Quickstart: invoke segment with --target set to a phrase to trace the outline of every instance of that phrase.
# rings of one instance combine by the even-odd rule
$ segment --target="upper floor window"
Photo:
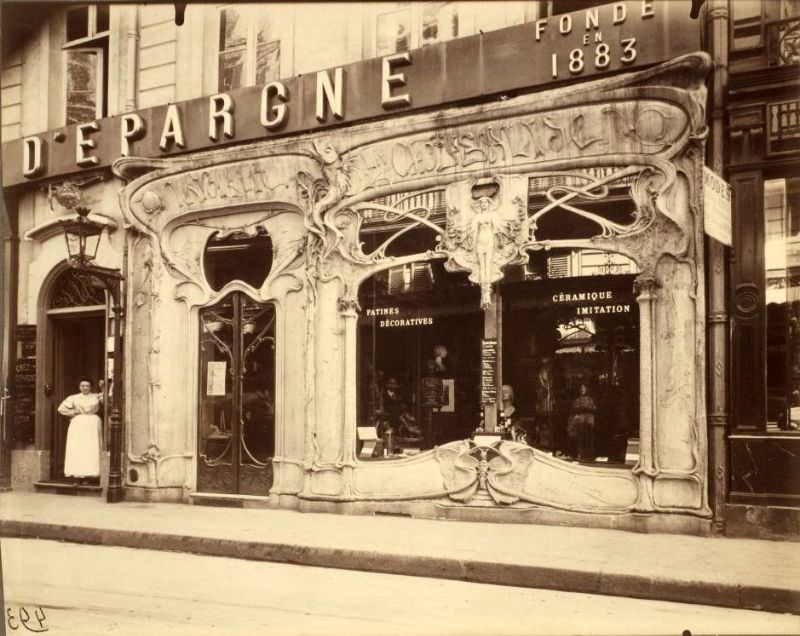
[[[218,83],[219,91],[227,91],[249,85],[264,84],[280,77],[280,40],[277,34],[276,25],[268,9],[262,6],[240,6],[223,7],[220,13]]]
[[[394,10],[379,11],[376,26],[376,55],[383,56],[445,41],[463,35],[460,31],[458,2],[426,2],[424,3],[404,3]]]
[[[66,124],[70,124],[91,121],[107,114],[109,11],[108,5],[87,5],[67,9],[65,24],[65,60],[66,94],[65,98],[66,110]]]
[[[735,2],[731,2],[732,22],[733,35],[732,39],[733,49],[749,48],[759,46],[762,42],[762,0],[738,0]]]
[[[608,0],[538,0],[539,15],[546,16],[558,15],[588,9],[608,3]]]

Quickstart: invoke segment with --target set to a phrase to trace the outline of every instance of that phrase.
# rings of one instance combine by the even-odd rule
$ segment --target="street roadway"
[[[126,548],[81,545],[37,540],[1,539],[0,543],[5,601],[4,615],[7,635],[46,633],[50,636],[107,634],[276,635],[374,636],[391,635],[500,636],[506,634],[674,634],[800,634],[800,616],[675,603],[500,586],[396,575],[320,568]]]

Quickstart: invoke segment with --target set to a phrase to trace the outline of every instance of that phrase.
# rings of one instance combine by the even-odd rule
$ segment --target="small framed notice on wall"
[[[455,412],[455,378],[447,378],[442,380],[443,386],[443,390],[444,402],[439,410],[440,412],[449,413]]]
[[[207,365],[207,389],[206,394],[209,396],[222,396],[226,395],[226,383],[227,365],[226,361],[209,361]]]

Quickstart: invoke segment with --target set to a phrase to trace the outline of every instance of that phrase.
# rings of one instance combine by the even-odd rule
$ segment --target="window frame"
[[[783,436],[800,437],[800,429],[782,428],[778,430],[771,429],[770,410],[770,385],[768,380],[769,368],[769,354],[770,346],[769,337],[770,329],[767,294],[769,289],[769,280],[767,264],[767,244],[769,237],[767,230],[767,197],[768,183],[774,181],[784,181],[784,190],[783,211],[786,216],[781,218],[784,223],[790,223],[790,209],[788,204],[789,184],[789,179],[799,179],[796,175],[800,173],[789,168],[763,169],[762,176],[761,207],[759,217],[759,222],[762,226],[764,239],[760,247],[763,252],[761,258],[763,265],[763,273],[759,280],[762,286],[760,293],[764,308],[763,341],[765,361],[764,374],[765,408],[762,419],[758,424],[759,434],[771,437],[779,437]],[[784,372],[789,372],[788,358],[791,348],[791,341],[787,333],[783,333],[784,338],[781,344],[785,361]],[[790,412],[792,404],[787,404],[787,417],[791,418]],[[789,267],[787,262],[785,269],[787,282],[789,277]],[[787,230],[783,240],[790,237]],[[784,305],[789,302],[788,297]],[[788,399],[788,395],[781,396]]]
[[[67,125],[86,123],[81,121],[69,122],[68,118],[69,106],[69,75],[68,71],[69,65],[68,58],[70,52],[78,51],[83,52],[94,52],[96,60],[95,112],[94,115],[95,119],[104,117],[104,106],[106,85],[104,72],[105,62],[105,49],[101,47],[91,47],[81,46],[79,47],[69,47],[64,50],[63,61],[63,71],[65,80],[64,93],[65,91],[64,114],[64,120]]]
[[[279,80],[281,76],[281,38],[270,40],[260,45],[257,40],[257,20],[248,20],[245,45],[222,49],[223,12],[234,9],[244,16],[256,9],[258,5],[236,4],[226,4],[217,7],[216,21],[217,41],[217,51],[215,56],[216,80],[215,84],[217,92],[224,92],[244,87],[256,85],[257,73],[257,56],[259,46],[268,47],[276,47],[278,55],[278,67],[274,77],[268,79],[267,81]],[[244,52],[244,58],[241,85],[225,89],[221,83],[221,61],[224,54],[240,50]],[[269,20],[275,20],[270,15]]]
[[[745,19],[752,22],[752,25],[748,22],[747,26],[754,26],[758,23],[759,31],[759,39],[757,43],[744,46],[737,46],[736,41],[736,32],[735,3],[731,0],[730,5],[729,36],[730,48],[731,52],[755,51],[765,47],[765,23],[767,18],[763,0],[760,0],[760,12],[759,16]]]
[[[94,52],[96,56],[96,72],[95,119],[106,116],[108,107],[108,80],[107,75],[110,32],[110,13],[109,17],[109,28],[101,31],[97,30],[97,5],[91,4],[69,7],[64,14],[64,34],[65,40],[62,46],[62,70],[64,81],[63,89],[64,101],[62,118],[65,125],[85,123],[78,121],[72,122],[68,120],[69,101],[68,88],[68,61],[69,53],[76,50]],[[66,39],[67,35],[67,13],[88,7],[87,18],[87,36],[70,40]]]
[[[397,50],[384,50],[379,47],[379,22],[381,18],[393,14],[406,12],[408,16],[409,33],[407,50],[415,49],[439,44],[471,34],[464,27],[467,18],[462,3],[456,0],[451,0],[447,3],[452,10],[451,19],[453,14],[457,17],[459,26],[458,31],[455,35],[451,32],[445,37],[439,37],[434,41],[424,42],[423,35],[425,8],[430,5],[439,3],[428,2],[412,3],[401,2],[397,3],[388,3],[377,7],[373,16],[374,37],[373,41],[375,56],[380,57],[395,54]]]

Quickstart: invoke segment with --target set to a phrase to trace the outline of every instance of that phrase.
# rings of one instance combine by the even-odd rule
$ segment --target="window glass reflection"
[[[764,186],[766,306],[767,326],[767,428],[775,431],[797,430],[800,426],[800,178],[766,180]]]
[[[76,123],[94,120],[98,115],[98,83],[99,79],[98,58],[99,51],[91,49],[73,49],[66,51],[67,61],[67,123]]]
[[[633,288],[637,268],[634,262],[622,255],[592,250],[556,250],[531,254],[531,261],[527,266],[509,274],[500,288],[503,300],[503,383],[513,389],[516,425],[525,430],[528,443],[561,458],[599,466],[633,464],[638,457],[639,397],[638,308]]]
[[[441,260],[397,266],[376,274],[361,285],[359,296],[359,374],[358,453],[361,460],[389,459],[409,456],[451,441],[467,439],[480,423],[479,385],[480,345],[483,329],[483,314],[479,305],[479,290],[467,280],[466,274],[446,272]]]
[[[410,37],[410,20],[411,18],[409,9],[386,13],[378,16],[377,21],[377,31],[376,54],[380,56],[409,50],[411,48]]]

